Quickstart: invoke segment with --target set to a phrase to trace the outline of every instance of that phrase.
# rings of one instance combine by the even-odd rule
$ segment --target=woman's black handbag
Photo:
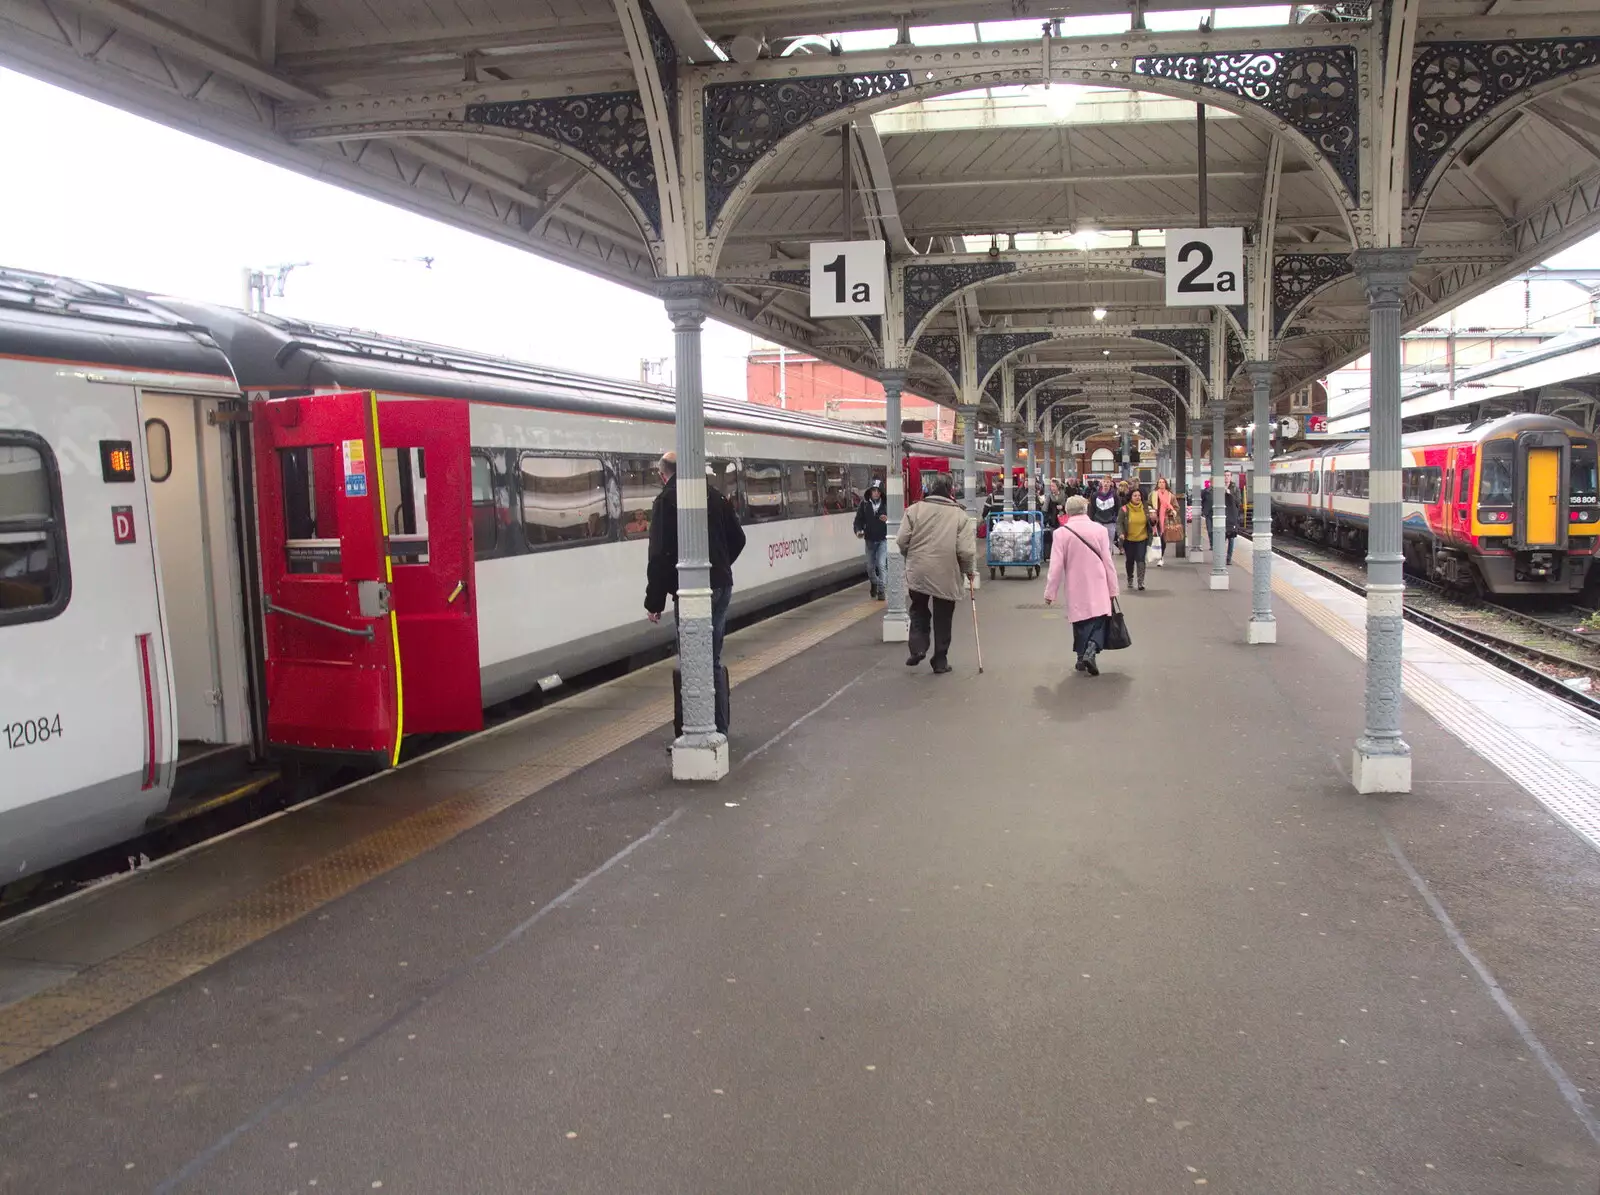
[[[1105,649],[1110,650],[1126,649],[1132,645],[1132,639],[1118,601],[1114,598],[1111,605],[1111,613],[1108,617],[1107,623]]]

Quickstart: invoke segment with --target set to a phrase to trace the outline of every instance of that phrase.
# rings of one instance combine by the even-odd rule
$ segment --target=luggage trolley
[[[1006,567],[1027,568],[1028,578],[1037,578],[1042,565],[1043,512],[1024,511],[1003,511],[989,515],[985,532],[987,559],[991,580],[1005,576]]]

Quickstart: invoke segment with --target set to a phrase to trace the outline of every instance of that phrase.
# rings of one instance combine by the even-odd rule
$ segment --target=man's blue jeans
[[[722,652],[732,591],[731,587],[713,587],[712,592],[713,666],[714,672],[722,666]],[[677,602],[675,598],[674,603],[674,611],[675,625],[679,622]]]
[[[886,570],[887,544],[886,540],[867,540],[864,545],[869,581],[875,589],[882,590],[886,587]]]

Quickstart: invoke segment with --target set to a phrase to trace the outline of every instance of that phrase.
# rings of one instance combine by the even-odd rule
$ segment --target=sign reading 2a
[[[879,240],[826,243],[811,243],[810,248],[810,316],[817,317],[884,315],[886,294],[886,242]]]
[[[1165,252],[1166,302],[1167,306],[1216,306],[1237,305],[1243,301],[1244,258],[1243,229],[1235,227],[1167,231]]]

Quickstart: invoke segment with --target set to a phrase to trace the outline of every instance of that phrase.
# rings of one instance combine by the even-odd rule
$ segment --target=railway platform
[[[977,674],[963,611],[949,676],[904,667],[902,649],[880,642],[879,605],[842,593],[731,635],[733,773],[713,787],[668,780],[670,681],[660,664],[0,929],[0,1189],[36,1192],[1096,1192],[1590,1194],[1600,1182],[1600,824],[1600,730],[1558,701],[1408,627],[1404,726],[1416,760],[1412,794],[1362,797],[1351,792],[1348,747],[1361,722],[1360,599],[1280,562],[1277,646],[1245,647],[1249,586],[1209,592],[1205,573],[1182,563],[1149,572],[1149,590],[1124,599],[1135,642],[1092,679],[1073,673],[1069,629],[1033,580],[986,581],[979,595],[986,672]]]

